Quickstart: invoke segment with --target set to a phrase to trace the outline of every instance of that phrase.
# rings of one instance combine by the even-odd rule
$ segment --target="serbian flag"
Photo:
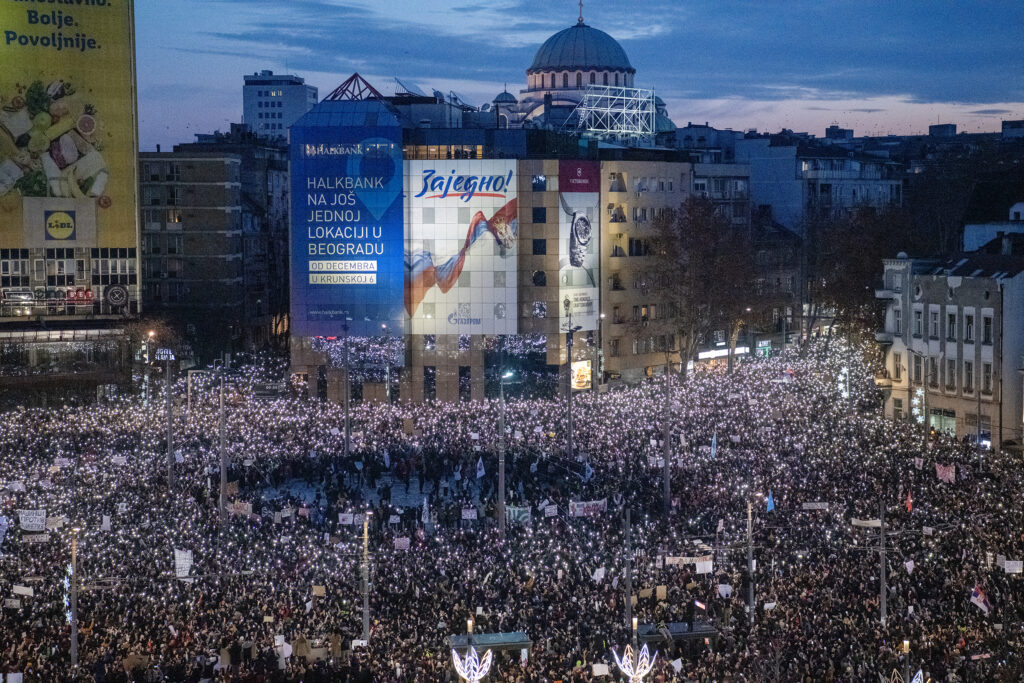
[[[913,501],[911,492],[908,488],[907,496],[905,502],[906,507],[908,512],[912,512],[913,505]]]
[[[986,614],[989,614],[993,606],[980,586],[980,584],[976,584],[971,594],[970,602],[974,604]]]

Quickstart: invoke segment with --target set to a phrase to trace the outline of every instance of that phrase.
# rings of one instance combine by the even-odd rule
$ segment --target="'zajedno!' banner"
[[[136,160],[137,142],[134,79],[133,3],[129,0],[77,0],[73,2],[31,2],[27,0],[0,0],[0,227],[0,247],[135,247],[137,243]]]

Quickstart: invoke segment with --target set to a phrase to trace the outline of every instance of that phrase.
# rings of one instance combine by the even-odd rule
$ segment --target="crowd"
[[[167,488],[164,403],[125,398],[88,406],[12,411],[0,422],[0,594],[0,668],[27,681],[416,682],[457,680],[447,641],[475,619],[475,633],[524,632],[531,648],[497,653],[489,681],[587,683],[619,679],[610,653],[631,642],[626,599],[641,624],[708,623],[714,635],[693,645],[660,641],[652,681],[878,681],[908,667],[938,681],[1021,681],[1022,587],[1018,561],[1024,558],[1024,475],[1012,454],[988,454],[980,463],[976,449],[936,435],[925,445],[921,426],[883,415],[869,360],[858,350],[834,340],[732,368],[699,368],[684,379],[574,397],[574,453],[566,453],[565,400],[508,400],[505,405],[508,518],[504,535],[496,524],[499,402],[353,404],[351,453],[345,458],[342,407],[293,397],[258,401],[243,386],[228,393],[223,434],[230,459],[228,519],[218,517],[219,402],[212,386],[193,386],[192,403],[174,421],[175,482]],[[79,669],[70,668],[69,579],[73,537],[77,550]],[[369,564],[370,633],[364,644],[361,582],[364,556]],[[661,483],[666,420],[671,464],[671,502],[666,511]],[[886,532],[886,622],[880,620],[880,534]],[[748,504],[752,514],[753,576],[747,570]],[[750,580],[756,595],[752,621],[746,603]]]

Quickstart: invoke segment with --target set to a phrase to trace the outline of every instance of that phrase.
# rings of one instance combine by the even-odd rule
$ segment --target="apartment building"
[[[885,326],[876,336],[886,349],[886,375],[877,381],[886,393],[886,411],[896,420],[911,420],[926,424],[932,430],[965,439],[980,433],[996,447],[1008,441],[1020,441],[1022,422],[1022,388],[1021,375],[1024,335],[1024,259],[1017,250],[1021,242],[1005,238],[994,241],[979,252],[965,253],[944,263],[902,257],[884,261],[883,285],[875,295],[887,302]]]

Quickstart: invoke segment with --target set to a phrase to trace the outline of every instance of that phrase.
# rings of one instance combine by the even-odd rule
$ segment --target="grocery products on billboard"
[[[599,315],[599,266],[600,262],[599,241],[599,207],[600,203],[599,184],[600,170],[598,162],[567,160],[560,160],[559,168],[559,301],[569,300],[573,326],[580,326],[585,330],[597,329]],[[569,316],[562,307],[560,324],[565,328],[569,322]]]
[[[404,250],[402,149],[401,129],[393,115],[381,103],[323,101],[291,127],[292,223],[291,323],[294,334],[314,336],[339,336],[345,333],[362,336],[379,335],[385,324],[390,333],[400,333],[405,328],[402,301]],[[323,120],[350,116],[364,123],[366,107],[377,108],[378,126],[323,124]]]
[[[519,228],[515,160],[464,160],[460,161],[411,161],[407,163],[406,192],[408,226],[406,240],[404,305],[414,334],[516,334],[517,247]]]
[[[59,9],[45,8],[43,3],[6,2],[1,4],[0,68],[0,230],[21,228],[26,246],[41,247],[58,240],[69,246],[137,247],[136,155],[137,147],[134,82],[133,5],[130,0],[118,2],[83,2]]]

